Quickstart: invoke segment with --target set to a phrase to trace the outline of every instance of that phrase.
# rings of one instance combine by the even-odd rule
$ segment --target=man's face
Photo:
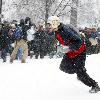
[[[53,26],[51,25],[50,23],[48,27],[50,32],[54,32],[58,30],[58,28],[51,27]]]
[[[95,34],[96,30],[95,27],[94,29],[93,27],[92,32],[94,32]]]
[[[52,22],[52,26],[55,30],[58,26],[58,20],[53,20]]]
[[[12,27],[11,30],[14,32],[16,29],[16,27]]]

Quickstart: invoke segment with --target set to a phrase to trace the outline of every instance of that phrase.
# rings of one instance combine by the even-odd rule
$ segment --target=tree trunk
[[[77,10],[78,4],[78,0],[72,0],[71,15],[70,16],[70,24],[74,26],[75,27],[77,27]]]
[[[45,26],[46,28],[48,18],[49,16],[49,0],[46,0],[46,7],[45,20]]]
[[[2,0],[0,0],[0,21],[1,23],[2,11]]]

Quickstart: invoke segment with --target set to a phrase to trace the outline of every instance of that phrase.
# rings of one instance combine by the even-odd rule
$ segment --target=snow
[[[9,63],[9,57],[6,63],[2,63],[2,61],[0,58],[0,100],[99,100],[100,96],[100,92],[99,92],[95,94],[91,94],[88,92],[90,88],[84,85],[84,84],[77,80],[76,75],[70,75],[63,72],[59,70],[59,66],[61,61],[61,58],[57,58],[51,59],[47,58],[41,59],[27,59],[27,63],[23,64],[20,63],[20,61],[14,61],[13,65]],[[99,58],[100,60],[100,54],[96,54],[92,55],[89,55],[87,58],[86,63],[86,67],[90,76],[96,80],[100,85],[100,63]]]

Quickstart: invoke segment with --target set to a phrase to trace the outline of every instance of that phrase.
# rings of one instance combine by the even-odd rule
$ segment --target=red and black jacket
[[[70,52],[66,53],[67,54],[69,58],[75,58],[76,57],[86,50],[86,45],[84,41],[81,37],[78,32],[68,25],[60,24],[58,28],[58,31],[56,32],[56,36],[58,40],[62,45],[69,46]]]

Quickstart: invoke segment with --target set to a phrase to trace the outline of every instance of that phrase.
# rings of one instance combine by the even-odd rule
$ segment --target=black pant
[[[90,87],[93,86],[97,85],[96,84],[95,80],[94,80],[91,78],[89,76],[86,72],[86,70],[84,66],[85,66],[86,55],[86,51],[83,52],[83,53],[72,59],[67,57],[69,56],[65,55],[64,56],[60,65],[60,69],[66,73],[72,74],[76,73],[79,80],[86,85]]]
[[[87,71],[82,70],[81,71],[77,71],[77,73],[76,73],[79,80],[86,85],[90,87],[92,86],[93,87],[97,86],[96,85],[95,79],[94,81],[91,77],[90,79],[90,76],[85,72]]]

